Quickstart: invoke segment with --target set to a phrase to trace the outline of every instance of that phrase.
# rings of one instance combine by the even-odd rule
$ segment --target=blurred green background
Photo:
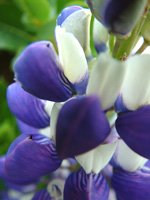
[[[15,60],[22,50],[28,45],[32,42],[40,40],[51,40],[54,44],[54,29],[56,24],[56,20],[58,15],[62,10],[65,7],[73,5],[79,5],[85,7],[86,5],[85,0],[72,1],[74,0],[12,0],[0,0],[0,155],[4,155],[12,141],[19,135],[19,130],[18,130],[14,116],[9,111],[6,100],[6,89],[9,84],[13,82],[13,64]]]

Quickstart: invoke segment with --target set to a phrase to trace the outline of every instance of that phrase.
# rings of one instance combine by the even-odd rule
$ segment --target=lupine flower
[[[108,199],[111,195],[109,197],[109,187],[106,180],[107,179],[111,185],[110,191],[115,192],[118,199],[131,199],[132,194],[134,200],[149,198],[150,193],[148,189],[149,185],[149,172],[145,171],[144,165],[150,157],[149,144],[150,140],[149,133],[149,96],[149,71],[150,55],[139,55],[131,57],[126,61],[122,62],[111,57],[109,51],[102,53],[98,46],[97,50],[99,54],[93,59],[89,43],[90,21],[91,14],[89,10],[77,6],[73,6],[64,9],[58,17],[55,32],[56,43],[58,50],[58,56],[51,42],[47,41],[42,41],[34,43],[27,47],[18,58],[14,66],[15,76],[16,83],[9,86],[7,92],[7,96],[9,108],[16,117],[22,133],[11,145],[6,155],[3,165],[3,170],[5,174],[15,181],[15,176],[23,180],[21,181],[31,181],[53,173],[56,170],[62,170],[63,166],[67,171],[63,172],[60,177],[56,177],[48,182],[46,188],[34,194],[33,199],[54,199],[65,200],[76,199],[81,200]],[[135,0],[134,2],[104,1],[88,1],[88,4],[97,19],[101,21],[110,31],[124,35],[128,34],[133,28],[144,12],[145,8],[147,4],[147,0],[143,0],[142,4]],[[95,47],[107,42],[109,35],[104,41],[95,35],[94,38]],[[74,160],[73,166],[64,166],[62,161],[70,162],[70,158]],[[106,175],[111,164],[113,170]],[[94,35],[100,29],[95,27]],[[141,184],[143,192],[138,191]],[[90,65],[90,74],[88,68]]]

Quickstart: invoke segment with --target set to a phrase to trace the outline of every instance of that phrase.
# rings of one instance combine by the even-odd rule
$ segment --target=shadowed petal
[[[119,115],[119,116],[116,121],[116,128],[118,133],[127,145],[134,151],[140,155],[149,159],[150,159],[150,121],[149,123],[150,115],[150,105],[145,105],[147,106],[144,106],[138,110],[137,111],[129,112]]]
[[[62,158],[70,157],[78,155],[88,151],[94,148],[102,143],[106,139],[110,132],[110,129],[109,124],[105,115],[102,111],[98,96],[94,95],[93,96],[87,97],[82,97],[77,99],[73,99],[64,104],[64,105],[60,111],[58,117],[56,129],[56,148],[59,155]]]
[[[144,173],[140,171],[137,171],[133,173],[127,172],[120,169],[115,169],[114,172],[114,174],[112,178],[112,185],[115,190],[117,195],[117,199],[122,200],[149,200],[150,198],[150,189],[149,191],[150,185],[150,173]]]
[[[51,198],[49,193],[48,193],[47,189],[43,189],[37,192],[36,193],[32,199],[33,200],[52,200],[52,198]]]
[[[6,156],[6,160],[5,164],[6,174],[11,177],[19,177],[20,179],[25,177],[32,178],[33,178],[45,175],[50,173],[60,167],[61,162],[58,158],[56,153],[55,148],[53,143],[49,138],[39,134],[35,134],[31,135],[27,134],[22,134],[13,142],[9,148]]]
[[[82,168],[80,170],[71,174],[66,181],[64,192],[64,200],[99,200],[97,199],[107,200],[108,198],[109,191],[109,187],[106,181],[101,174],[96,175],[92,173],[87,175]]]
[[[20,82],[22,86],[26,91],[39,98],[57,102],[62,101],[64,101],[71,97],[74,93],[71,88],[70,84],[63,74],[60,62],[53,46],[49,41],[40,41],[31,44],[24,50],[17,60],[14,66],[15,75],[16,79]]]
[[[83,50],[80,44],[73,34],[65,31],[65,29],[61,28],[58,26],[57,26],[55,31],[59,54],[63,69],[64,73],[64,74],[66,77],[72,84],[76,91],[80,94],[84,94],[86,90],[87,85],[89,76],[88,69],[88,67],[85,55]]]
[[[39,99],[35,97],[24,91],[21,87],[19,83],[12,83],[7,89],[7,100],[9,108],[14,115],[20,120],[29,125],[38,128],[42,128],[46,127],[50,125],[50,118],[46,112],[44,107],[46,102]]]
[[[142,2],[138,0],[132,0],[134,1],[126,0],[86,0],[86,1],[92,12],[94,16],[106,26],[109,30],[110,31],[114,33],[118,33],[124,35],[125,35],[132,31],[132,30],[141,17],[145,10],[147,4],[147,0],[143,0]]]

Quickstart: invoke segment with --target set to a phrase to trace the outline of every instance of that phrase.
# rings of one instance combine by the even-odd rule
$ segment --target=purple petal
[[[130,1],[132,0],[121,0],[123,1],[117,0],[86,0],[86,1],[92,12],[94,16],[106,26],[110,31],[114,33],[118,33],[124,35],[132,31],[138,21],[144,12],[145,8],[146,8],[147,0],[144,0],[142,3],[138,0]]]
[[[61,26],[62,24],[68,16],[75,12],[79,10],[82,10],[83,8],[79,6],[69,6],[71,7],[64,8],[60,15],[58,16],[57,21],[57,25]]]
[[[32,199],[33,200],[52,200],[52,198],[50,198],[50,196],[47,190],[48,189],[43,189],[37,192],[36,193]]]
[[[149,123],[150,115],[150,105],[147,105],[135,111],[131,112],[124,113],[119,115],[118,119],[116,121],[116,128],[118,133],[127,145],[134,151],[142,156],[147,158],[150,159],[150,121]]]
[[[87,175],[82,168],[80,170],[71,174],[66,181],[64,191],[64,200],[95,200],[99,199],[106,200],[108,199],[109,191],[109,187],[106,181],[103,176],[99,174],[97,175],[96,175],[92,173]]]
[[[50,173],[58,168],[59,168],[60,164],[61,164],[61,160],[59,160],[53,143],[49,138],[39,134],[35,134],[31,135],[27,134],[22,134],[13,142],[9,148],[6,156],[5,167],[7,175],[11,177],[17,177],[21,179],[25,177],[32,178],[34,178],[42,176]]]
[[[96,50],[98,54],[101,53],[105,52],[109,49],[108,48],[105,43],[99,43],[101,44],[97,43],[94,43],[95,47]]]
[[[38,180],[37,178],[33,178],[25,177],[21,179],[20,178],[16,176],[17,177],[11,177],[6,174],[5,169],[5,156],[1,156],[3,157],[0,157],[0,178],[4,180],[3,181],[8,185],[8,184],[10,185],[11,183],[11,186],[16,187],[18,188],[20,184],[21,185],[20,187],[22,187],[22,185],[24,185],[37,182]]]
[[[123,98],[121,94],[120,93],[115,103],[115,111],[118,112],[125,112],[130,111],[125,104],[123,100]]]
[[[50,118],[46,112],[44,108],[46,102],[35,97],[29,94],[22,89],[19,83],[12,83],[7,89],[7,100],[9,108],[14,115],[20,120],[29,125],[38,128],[42,128],[46,127],[50,125]]]
[[[16,62],[14,66],[15,76],[17,80],[21,83],[24,90],[39,98],[48,100],[58,102],[64,101],[71,97],[75,92],[72,89],[72,87],[69,82],[64,75],[57,55],[53,46],[49,41],[39,41],[41,42],[37,42],[33,43],[26,48],[19,57]]]
[[[132,173],[119,169],[115,169],[114,172],[114,174],[112,178],[112,186],[115,190],[117,195],[117,199],[120,200],[149,200],[150,198],[150,174],[146,174],[140,171],[135,171],[137,172]]]
[[[73,99],[68,102],[64,105],[60,111],[57,122],[56,131],[56,148],[58,153],[61,158],[72,157],[81,154],[90,150],[101,144],[106,139],[110,132],[110,129],[109,124],[105,115],[102,110],[99,100],[98,96],[94,95],[89,97],[84,97],[77,99]]]
[[[28,125],[25,123],[17,119],[17,124],[19,128],[20,132],[24,134],[24,133],[29,134],[39,133],[39,129],[33,127]]]

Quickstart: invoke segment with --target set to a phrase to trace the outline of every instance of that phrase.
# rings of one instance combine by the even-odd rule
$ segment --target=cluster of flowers
[[[148,0],[138,1],[127,1],[87,0],[90,10],[78,6],[66,7],[58,17],[55,32],[56,45],[58,50],[58,56],[52,43],[48,41],[41,41],[31,44],[21,53],[14,66],[15,78],[16,82],[8,86],[7,97],[9,108],[16,117],[22,134],[12,143],[6,155],[0,158],[0,177],[4,179],[9,188],[18,190],[19,199],[27,194],[26,198],[36,200],[101,200],[113,199],[124,200],[150,200],[150,164],[148,160],[150,156],[150,88],[150,55],[131,55],[125,62],[112,58],[108,43],[110,37],[109,33],[114,33],[118,37],[128,37],[144,13],[148,4]],[[98,19],[94,19],[93,38],[97,55],[94,59],[90,46],[90,36],[91,12]],[[35,193],[36,184],[43,181],[46,174],[48,182],[47,187]],[[10,190],[5,195],[10,196]],[[114,191],[116,196],[112,197]]]

